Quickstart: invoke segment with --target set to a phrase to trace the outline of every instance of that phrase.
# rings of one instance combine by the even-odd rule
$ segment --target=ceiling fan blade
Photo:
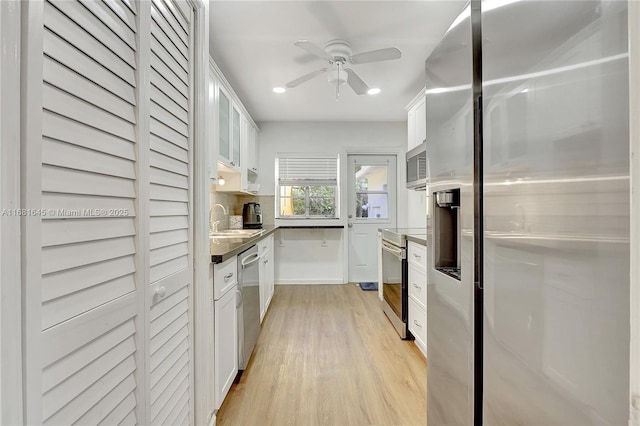
[[[322,74],[326,72],[328,68],[322,68],[322,69],[306,74],[286,84],[287,89],[288,88],[293,88],[301,84]]]
[[[353,64],[359,64],[375,62],[398,59],[401,57],[401,51],[397,48],[393,47],[391,48],[386,48],[362,53],[354,55],[349,58],[349,62]]]
[[[299,40],[293,44],[297,46],[318,57],[323,59],[328,60],[332,59],[330,55],[326,51],[315,44],[307,40]]]
[[[345,70],[348,74],[348,78],[347,82],[357,95],[362,95],[368,93],[369,88],[365,82],[351,69],[345,68]]]

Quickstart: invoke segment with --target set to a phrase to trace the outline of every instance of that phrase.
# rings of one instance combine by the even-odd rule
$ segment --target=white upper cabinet
[[[413,148],[426,141],[426,109],[424,88],[420,92],[411,102],[406,108],[408,115],[407,126],[408,124],[408,145],[407,150],[411,150]]]
[[[219,185],[217,190],[223,192],[248,193],[252,185],[257,179],[257,146],[256,141],[257,127],[231,87],[213,61],[210,61],[210,77],[214,86],[210,101],[213,120],[209,121],[212,128],[210,133],[212,138],[211,171],[210,175],[213,180],[221,176],[226,180],[225,186]]]
[[[232,126],[231,119],[232,111],[232,104],[231,99],[227,91],[218,82],[217,87],[218,94],[217,99],[217,113],[218,118],[217,123],[217,132],[215,132],[218,140],[219,152],[218,160],[232,167],[232,144],[231,140]]]

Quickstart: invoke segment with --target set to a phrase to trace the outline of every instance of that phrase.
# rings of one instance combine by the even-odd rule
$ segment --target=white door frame
[[[629,27],[629,45],[630,111],[630,154],[631,162],[630,166],[631,178],[631,222],[630,233],[631,239],[630,258],[631,262],[630,281],[631,292],[630,297],[631,321],[630,334],[631,338],[630,353],[630,425],[640,425],[640,264],[637,260],[640,256],[640,124],[640,25],[640,2],[634,1],[629,1],[628,23]]]
[[[20,60],[21,0],[0,0],[0,29],[3,48],[0,52],[0,144],[0,208],[4,211],[0,218],[0,407],[0,424],[23,424],[22,381],[22,332],[21,305],[22,299],[21,276],[21,253],[20,216],[15,215],[12,209],[21,209],[20,194],[20,113],[22,106],[20,100]]]
[[[344,161],[341,161],[341,176],[347,177],[348,170],[347,159],[349,155],[395,155],[397,160],[396,169],[396,182],[397,184],[396,197],[397,206],[396,211],[396,227],[406,227],[407,221],[406,215],[400,214],[400,206],[407,206],[407,190],[401,183],[405,181],[406,167],[405,153],[406,149],[402,146],[376,147],[357,147],[345,147],[344,154]],[[343,282],[348,284],[349,274],[349,248],[348,230],[345,226],[344,232],[343,245]],[[345,194],[341,198],[341,206],[348,206],[348,197],[345,190]],[[347,207],[345,210],[343,222],[346,226]]]
[[[209,0],[191,0],[194,8],[194,80],[193,173],[193,259],[193,283],[190,297],[192,301],[191,310],[191,345],[193,357],[190,372],[193,382],[191,399],[196,405],[191,407],[195,417],[191,417],[192,424],[205,425],[216,421],[213,412],[213,354],[212,350],[213,314],[213,291],[212,284],[209,280],[209,269],[211,261],[209,238],[210,173],[209,168],[210,151],[209,136],[210,127],[209,120],[209,65],[210,60],[209,49]],[[195,324],[194,318],[200,319],[201,323]]]

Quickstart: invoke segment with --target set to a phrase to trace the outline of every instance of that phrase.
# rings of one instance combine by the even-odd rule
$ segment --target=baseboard
[[[289,279],[285,280],[280,280],[274,284],[278,285],[307,285],[330,284],[347,284],[341,279]]]

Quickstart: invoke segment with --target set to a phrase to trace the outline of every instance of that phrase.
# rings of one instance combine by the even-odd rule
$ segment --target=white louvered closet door
[[[192,169],[190,160],[192,156],[192,56],[193,12],[185,1],[153,0],[151,4],[150,109],[149,205],[150,227],[150,285],[148,295],[149,347],[147,351],[150,387],[147,423],[157,425],[189,424],[193,399],[192,388],[192,294],[193,272],[191,251],[192,243],[192,198],[191,183]]]
[[[32,346],[27,346],[28,359],[40,358],[42,398],[36,382],[28,382],[28,422],[60,425],[83,424],[136,424],[137,349],[136,323],[138,312],[136,232],[137,66],[137,10],[134,1],[86,1],[50,0],[36,7],[43,7],[43,55],[41,164],[35,165],[42,174],[41,192],[42,206],[47,214],[41,221],[41,304],[38,314],[41,322],[41,335],[28,335],[27,342],[38,341],[39,353],[34,355]],[[30,360],[26,368],[36,368]],[[36,410],[41,405],[41,421]]]

